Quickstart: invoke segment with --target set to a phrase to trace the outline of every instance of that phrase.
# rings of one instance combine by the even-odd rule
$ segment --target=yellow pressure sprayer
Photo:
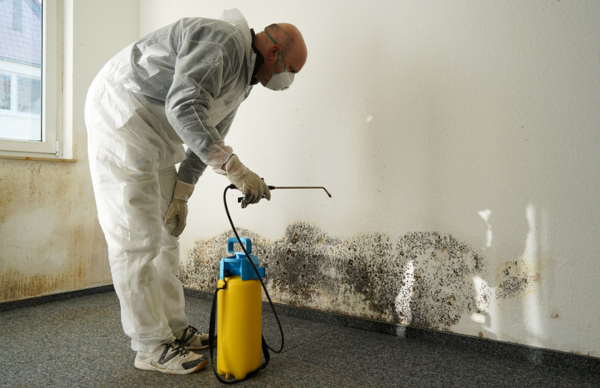
[[[262,314],[261,283],[250,262],[256,267],[261,278],[265,277],[265,268],[259,266],[258,258],[252,254],[252,248],[251,239],[240,237],[241,242],[245,248],[243,252],[234,251],[234,244],[238,242],[236,236],[228,239],[228,252],[235,255],[221,259],[220,268],[220,279],[217,287],[222,290],[217,296],[218,313],[217,313],[219,340],[217,344],[218,359],[217,364],[217,372],[227,378],[233,376],[238,380],[243,380],[248,373],[258,370],[262,365],[262,337],[261,322]],[[249,257],[244,252],[249,253]]]
[[[223,196],[225,209],[233,231],[236,237],[229,238],[227,248],[231,256],[221,259],[220,268],[220,278],[213,299],[210,319],[209,336],[209,346],[213,371],[220,382],[230,384],[245,380],[261,369],[266,367],[270,359],[269,350],[279,353],[283,350],[284,336],[280,321],[262,279],[265,277],[265,267],[260,267],[258,257],[252,254],[252,243],[250,239],[238,236],[227,206],[226,195],[228,189],[235,189],[234,184],[226,187]],[[268,346],[262,335],[262,309],[261,286],[264,291],[274,313],[281,335],[281,347],[276,351]],[[282,187],[268,186],[270,190],[281,189],[324,189],[330,198],[332,196],[324,187],[292,186]],[[215,309],[218,322],[217,362],[215,367],[214,359],[215,327]],[[242,252],[234,249],[236,242],[240,245]],[[235,380],[225,380],[235,376]],[[239,198],[239,203],[244,198]]]

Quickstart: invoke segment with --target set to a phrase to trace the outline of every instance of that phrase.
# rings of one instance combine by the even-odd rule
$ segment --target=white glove
[[[258,202],[264,197],[268,200],[270,200],[270,191],[268,187],[260,177],[245,166],[239,159],[234,153],[225,165],[226,171],[215,169],[215,171],[227,177],[245,196],[242,202],[242,208],[245,208],[249,204]]]
[[[172,199],[168,210],[165,217],[165,223],[169,224],[177,218],[177,226],[172,233],[173,236],[178,237],[183,231],[186,225],[186,219],[188,211],[187,208],[187,202],[194,190],[194,186],[185,182],[178,180],[176,180]]]

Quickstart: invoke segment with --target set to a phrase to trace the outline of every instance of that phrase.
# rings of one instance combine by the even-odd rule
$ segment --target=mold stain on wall
[[[23,256],[16,259],[24,262],[34,264],[19,268],[9,263],[4,263],[4,268],[0,267],[0,302],[13,301],[56,293],[93,287],[110,283],[108,261],[106,257],[106,245],[98,226],[90,233],[82,227],[76,227],[65,237],[66,251],[62,251],[61,247],[47,246],[45,251],[35,247],[24,250]],[[54,267],[50,262],[57,263]]]
[[[87,166],[83,164],[50,163],[13,160],[0,160],[0,167],[0,245],[0,303],[109,284],[111,280],[107,257],[106,244],[97,221],[91,188],[87,178]]]
[[[540,280],[540,274],[535,271],[532,267],[532,265],[523,260],[517,260],[515,261],[507,262],[501,267],[499,276],[501,279],[496,291],[497,298],[504,298],[513,297],[518,294],[528,292],[532,290],[535,283]]]
[[[305,223],[297,223],[288,226],[282,239],[271,241],[249,230],[239,230],[240,235],[251,238],[253,243],[253,254],[257,255],[267,274],[265,281],[273,301],[284,304],[420,327],[446,331],[466,314],[487,314],[492,293],[489,289],[475,290],[474,277],[484,278],[484,259],[471,248],[450,235],[433,232],[418,232],[392,237],[377,233],[360,235],[345,240],[331,237],[315,226]],[[207,240],[198,240],[181,264],[178,276],[186,287],[211,292],[216,288],[220,259],[227,256],[226,248],[229,232]],[[509,270],[502,283],[503,297],[514,296],[523,289],[523,285],[511,286],[513,275]],[[521,276],[516,283],[523,282]],[[527,278],[528,283],[536,280]]]
[[[14,269],[10,269],[2,273],[2,286],[0,292],[0,300],[5,301],[11,301],[24,299],[53,293],[62,290],[68,290],[82,288],[85,283],[86,274],[84,267],[80,266],[62,274],[38,274],[28,275]]]

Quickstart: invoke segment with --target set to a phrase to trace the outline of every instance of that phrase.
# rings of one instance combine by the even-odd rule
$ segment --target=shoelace
[[[188,354],[190,351],[185,349],[182,344],[177,343],[177,340],[169,344],[164,344],[165,348],[158,361],[159,364],[164,364],[172,359],[178,355],[184,356]],[[172,353],[169,354],[169,350],[172,350]]]
[[[199,331],[192,326],[190,326],[184,330],[180,340],[177,341],[181,343],[181,346],[187,345],[191,345],[187,342],[193,338],[196,333]]]

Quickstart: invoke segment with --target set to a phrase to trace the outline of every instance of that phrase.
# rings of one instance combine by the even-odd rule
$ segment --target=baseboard
[[[113,285],[108,285],[62,293],[54,294],[31,298],[14,301],[0,303],[0,312],[21,308],[34,306],[79,297],[101,293],[110,292],[114,292],[114,288]]]
[[[566,368],[586,373],[600,374],[600,358],[581,355],[493,340],[409,326],[405,326],[357,317],[274,303],[277,313],[284,315],[345,327],[398,336],[410,339],[419,339],[484,353],[531,363],[535,365],[551,367]],[[185,296],[190,297],[212,300],[212,293],[197,290],[185,289]],[[271,310],[269,304],[263,301],[263,311]]]

